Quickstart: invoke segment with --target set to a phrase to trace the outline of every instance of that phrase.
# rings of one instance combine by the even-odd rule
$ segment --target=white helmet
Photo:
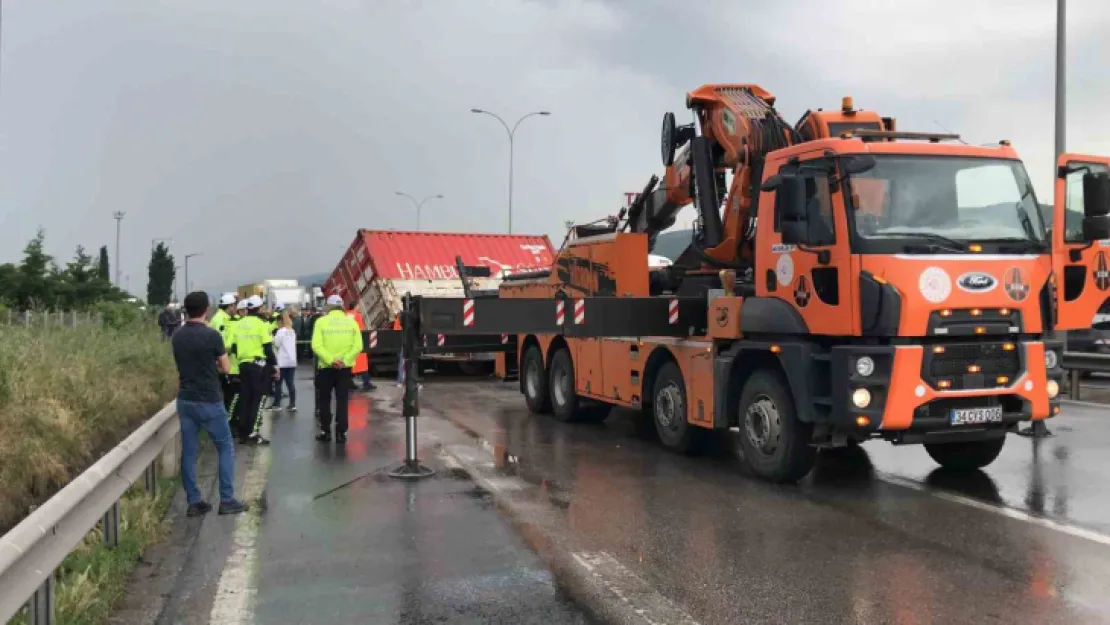
[[[242,300],[238,301],[236,308],[239,311],[243,311],[247,310],[248,302],[247,298]]]
[[[263,301],[261,297],[256,295],[251,297],[247,301],[247,305],[248,309],[253,310],[260,309],[263,305]]]
[[[221,307],[230,305],[235,304],[237,300],[237,296],[233,293],[229,292],[222,294],[219,300],[219,304]]]
[[[285,308],[285,304],[279,302],[274,305],[273,310],[276,311],[283,311]]]
[[[344,303],[342,298],[338,295],[332,295],[327,298],[326,303],[328,306],[339,307],[343,307]]]

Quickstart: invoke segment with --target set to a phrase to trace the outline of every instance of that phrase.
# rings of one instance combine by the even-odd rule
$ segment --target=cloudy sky
[[[122,269],[133,291],[142,291],[152,238],[172,238],[175,253],[202,252],[190,264],[190,281],[209,290],[264,278],[331,270],[357,228],[415,228],[414,209],[396,190],[420,196],[443,193],[424,208],[425,229],[498,232],[506,230],[508,139],[495,119],[470,113],[473,106],[495,111],[510,123],[531,110],[550,110],[553,115],[525,120],[517,134],[513,231],[561,236],[564,220],[595,218],[615,210],[659,168],[658,131],[662,112],[674,109],[683,119],[684,92],[706,82],[756,82],[779,97],[778,108],[792,124],[807,108],[836,107],[842,95],[854,95],[856,105],[898,117],[900,130],[955,130],[974,144],[1010,139],[1025,159],[1041,201],[1051,201],[1055,3],[1051,0],[800,0],[787,2],[618,0],[6,0],[0,30],[0,260],[15,260],[38,226],[45,228],[50,252],[68,258],[76,245],[114,247],[113,211],[123,211]],[[1110,39],[1110,5],[1102,0],[1069,0],[1068,151],[1110,154]]]

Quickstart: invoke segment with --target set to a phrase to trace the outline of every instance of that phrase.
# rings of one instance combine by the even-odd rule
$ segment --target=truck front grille
[[[1023,371],[1019,346],[1014,345],[1014,349],[1006,350],[1002,342],[948,344],[941,346],[926,346],[921,377],[935,389],[942,390],[967,390],[1007,386],[1019,377]],[[997,382],[1000,377],[1005,377],[1008,381],[1004,383]],[[948,387],[943,389],[941,381],[947,381]],[[943,348],[939,353],[933,350]]]

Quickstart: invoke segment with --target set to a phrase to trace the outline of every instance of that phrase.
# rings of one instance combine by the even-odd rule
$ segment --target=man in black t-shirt
[[[200,433],[202,429],[208,433],[217,450],[220,499],[219,514],[238,514],[247,510],[248,506],[234,498],[234,456],[231,434],[219,376],[228,373],[230,365],[221,335],[207,324],[206,315],[209,303],[207,294],[203,292],[188,293],[184,301],[187,317],[186,324],[172,334],[171,342],[179,374],[179,392],[177,398],[177,409],[181,428],[182,446],[181,473],[188,504],[187,516],[194,517],[206,514],[212,507],[202,499],[196,483],[196,465]]]

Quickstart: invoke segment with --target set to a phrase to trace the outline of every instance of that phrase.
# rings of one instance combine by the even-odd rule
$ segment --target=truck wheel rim
[[[672,382],[663,387],[657,392],[654,404],[656,419],[661,426],[670,430],[676,430],[678,423],[678,414],[681,401],[678,387]]]
[[[554,382],[552,392],[554,396],[555,400],[558,405],[565,405],[569,394],[566,385],[569,377],[567,371],[562,368],[556,368],[554,378]]]
[[[777,448],[779,443],[781,428],[781,416],[773,400],[764,395],[759,395],[748,407],[745,414],[745,432],[752,445],[765,455],[773,455]]]
[[[535,360],[530,360],[527,364],[525,381],[527,390],[530,397],[538,397],[539,393],[539,376],[540,374],[538,364]]]

